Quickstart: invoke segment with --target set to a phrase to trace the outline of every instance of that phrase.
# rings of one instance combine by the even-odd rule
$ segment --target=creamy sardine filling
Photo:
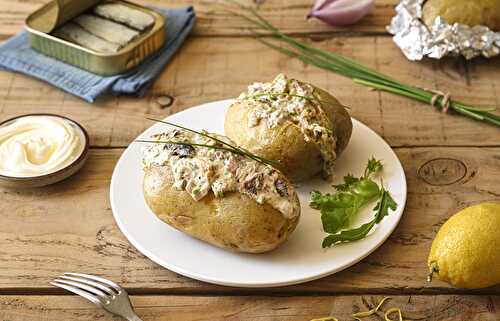
[[[287,78],[284,74],[279,74],[272,82],[264,83],[255,83],[249,86],[247,92],[242,93],[238,98],[238,101],[244,101],[251,106],[248,121],[249,128],[259,125],[262,121],[270,128],[275,127],[286,121],[289,121],[298,126],[303,134],[306,142],[312,142],[318,147],[323,159],[323,172],[325,176],[331,176],[333,164],[336,157],[335,149],[336,145],[336,139],[331,129],[332,127],[331,123],[321,106],[322,102],[314,95],[314,89],[311,85],[302,83],[294,79]]]
[[[260,204],[267,203],[279,211],[287,218],[292,218],[298,214],[298,208],[294,198],[295,193],[293,189],[278,171],[272,167],[258,162],[232,152],[205,147],[173,144],[163,142],[188,142],[192,144],[199,144],[222,147],[223,145],[207,137],[189,132],[174,129],[164,133],[153,135],[152,139],[159,142],[147,145],[143,150],[143,165],[145,169],[151,166],[168,166],[174,176],[174,187],[179,190],[184,190],[189,193],[194,200],[198,201],[211,192],[217,197],[224,197],[225,193],[234,192],[239,192],[248,196]],[[225,142],[233,144],[227,137],[214,134],[209,134]]]

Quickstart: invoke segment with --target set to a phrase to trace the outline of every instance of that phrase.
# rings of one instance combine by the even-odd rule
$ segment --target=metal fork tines
[[[54,280],[51,284],[69,291],[81,296],[109,312],[122,317],[130,321],[142,321],[135,313],[130,302],[127,292],[119,285],[111,281],[101,277],[92,275],[77,273],[64,273],[64,275],[60,276]]]

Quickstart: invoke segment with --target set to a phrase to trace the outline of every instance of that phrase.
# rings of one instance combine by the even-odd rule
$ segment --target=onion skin
[[[351,25],[357,22],[369,13],[373,8],[374,4],[374,0],[317,0],[311,12],[309,13],[308,18],[313,17],[333,26],[346,26]]]
[[[331,3],[337,0],[317,0],[314,4],[314,5],[311,12],[315,11],[320,9],[326,5]],[[310,14],[307,16],[310,17]]]

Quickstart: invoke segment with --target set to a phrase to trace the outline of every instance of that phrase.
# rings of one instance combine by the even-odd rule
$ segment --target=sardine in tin
[[[127,1],[121,0],[53,0],[28,16],[26,20],[26,28],[29,34],[29,40],[32,48],[44,54],[99,75],[108,76],[122,73],[136,66],[146,58],[162,47],[165,41],[165,18],[155,11]],[[104,3],[117,3],[148,14],[154,18],[154,23],[137,37],[116,52],[108,53],[99,52],[92,50],[50,34],[53,30],[97,5]]]

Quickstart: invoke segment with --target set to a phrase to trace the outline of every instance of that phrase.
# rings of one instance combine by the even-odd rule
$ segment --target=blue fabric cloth
[[[142,96],[151,85],[155,78],[163,69],[183,43],[190,32],[195,22],[195,12],[191,6],[179,9],[167,9],[153,8],[166,16],[166,42],[163,48],[132,70],[120,75],[110,76],[99,76],[44,55],[32,49],[28,41],[28,33],[24,31],[16,35],[0,46],[0,69],[23,73],[40,79],[81,98],[92,103],[99,96],[106,94],[129,94]]]

